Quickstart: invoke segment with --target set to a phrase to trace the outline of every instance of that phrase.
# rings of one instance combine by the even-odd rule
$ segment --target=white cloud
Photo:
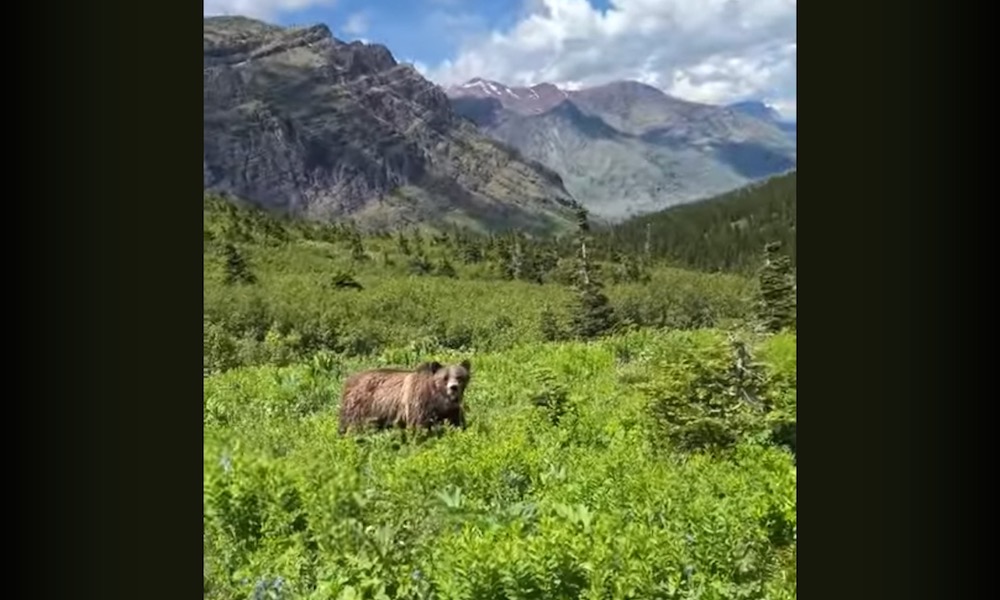
[[[359,12],[349,16],[345,24],[340,28],[344,33],[355,36],[361,35],[367,31],[369,26],[369,21],[367,15]]]
[[[279,14],[293,12],[316,6],[332,6],[336,0],[203,0],[203,15],[208,16],[216,16],[223,15],[242,16],[264,20],[271,19]]]
[[[774,101],[771,105],[783,118],[794,121],[797,120],[797,112],[796,101],[794,98],[790,100],[780,101]]]
[[[514,84],[533,84],[545,81],[563,85],[595,85],[618,79],[632,79],[655,85],[676,96],[697,101],[723,103],[749,98],[762,98],[777,106],[793,106],[796,94],[796,0],[610,0],[611,8],[603,13],[585,0],[527,0],[524,16],[510,29],[477,36],[463,44],[456,58],[442,62],[428,72],[433,79],[445,85],[462,82],[477,76]]]

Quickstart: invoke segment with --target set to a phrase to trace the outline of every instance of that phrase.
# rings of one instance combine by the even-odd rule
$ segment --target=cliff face
[[[571,224],[574,202],[556,172],[520,157],[517,152],[483,135],[471,123],[455,116],[446,95],[407,64],[398,64],[385,46],[338,41],[325,26],[283,28],[240,17],[217,17],[204,19],[204,185],[207,191],[226,192],[269,209],[316,219],[352,218],[362,223],[386,226],[424,222],[442,224],[451,222],[491,229],[514,227],[536,232],[559,230]]]

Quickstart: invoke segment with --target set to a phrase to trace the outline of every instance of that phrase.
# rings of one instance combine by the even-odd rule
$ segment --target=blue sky
[[[515,24],[517,3],[510,0],[480,0],[476,1],[446,0],[340,0],[331,6],[313,6],[300,11],[277,14],[274,20],[280,24],[326,23],[339,39],[362,39],[384,44],[389,47],[397,58],[429,65],[437,64],[456,55],[464,38],[496,29],[506,29]]]
[[[284,25],[327,24],[337,38],[383,43],[398,60],[414,63],[423,74],[443,86],[481,77],[512,85],[534,84],[546,81],[571,88],[604,83],[617,79],[633,79],[654,85],[675,96],[695,101],[725,103],[749,99],[766,101],[788,118],[796,119],[796,0],[204,0],[204,14],[238,14]]]

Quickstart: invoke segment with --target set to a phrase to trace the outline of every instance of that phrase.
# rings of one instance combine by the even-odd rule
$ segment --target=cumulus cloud
[[[282,13],[289,13],[317,6],[332,6],[336,0],[203,0],[203,15],[208,16],[228,15],[249,17],[264,20],[272,19]]]
[[[490,32],[465,41],[454,59],[444,61],[428,71],[431,78],[444,85],[459,83],[478,76],[518,85],[529,85],[545,81],[569,87],[596,85],[625,78],[642,81],[682,98],[711,103],[725,103],[750,98],[764,99],[784,113],[791,107],[793,115],[796,90],[796,0],[610,0],[610,9],[603,11],[593,7],[587,0],[527,0],[522,18],[507,30]]]

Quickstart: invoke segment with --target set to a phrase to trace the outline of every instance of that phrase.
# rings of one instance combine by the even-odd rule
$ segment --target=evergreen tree
[[[441,276],[452,278],[456,278],[457,274],[453,266],[450,262],[447,257],[444,257],[441,262],[437,269],[437,274]]]
[[[409,266],[411,273],[418,275],[426,275],[432,273],[434,269],[433,265],[423,253],[419,253],[410,259]]]
[[[531,246],[526,245],[522,261],[522,278],[526,281],[540,285],[544,283],[543,274],[539,264],[539,257]]]
[[[516,235],[510,239],[507,253],[508,259],[506,270],[508,279],[515,280],[523,279],[523,256],[520,241]]]
[[[476,241],[468,238],[463,237],[459,243],[459,255],[465,264],[472,264],[480,262],[483,258],[483,253]]]
[[[420,232],[419,228],[414,228],[413,234],[412,245],[416,253],[423,254],[424,252],[423,238]]]
[[[760,290],[759,315],[766,330],[775,332],[787,327],[795,328],[796,314],[796,307],[795,288],[790,259],[781,252],[781,242],[772,242],[765,245],[765,253],[764,264],[759,274]]]
[[[510,280],[514,279],[517,273],[517,266],[513,252],[507,240],[503,238],[498,238],[493,243],[493,251],[495,256],[494,263],[494,267],[502,279],[506,280]]]
[[[549,247],[544,247],[539,249],[535,256],[535,264],[540,282],[544,281],[544,277],[550,274],[558,266],[559,258],[556,249]]]
[[[629,282],[628,255],[622,253],[613,249],[610,252],[610,275],[612,283],[617,284],[624,282]]]
[[[646,228],[644,246],[644,259],[646,262],[648,264],[652,257],[652,242],[651,223],[646,223]]]
[[[629,254],[625,254],[614,251],[613,258],[616,264],[614,271],[616,282],[624,282],[631,283],[648,282],[649,274],[641,267],[639,262],[636,258]]]
[[[252,284],[256,283],[256,278],[249,268],[246,259],[232,243],[226,243],[223,248],[225,273],[225,280],[227,284],[231,284],[241,283]]]
[[[522,280],[541,284],[543,282],[532,246],[531,240],[521,233],[515,233],[511,238],[508,262],[507,273],[510,279]]]
[[[403,254],[407,256],[411,255],[411,250],[408,239],[406,237],[403,232],[399,232],[397,239],[397,244]]]
[[[592,339],[610,331],[615,326],[615,315],[608,299],[603,290],[603,286],[596,276],[588,254],[588,246],[590,229],[586,209],[580,207],[577,212],[578,237],[577,276],[576,286],[577,300],[571,318],[572,330],[575,335],[584,339]]]
[[[548,308],[545,308],[541,311],[539,325],[542,336],[545,341],[558,341],[564,339],[565,335],[563,329],[555,312]]]

